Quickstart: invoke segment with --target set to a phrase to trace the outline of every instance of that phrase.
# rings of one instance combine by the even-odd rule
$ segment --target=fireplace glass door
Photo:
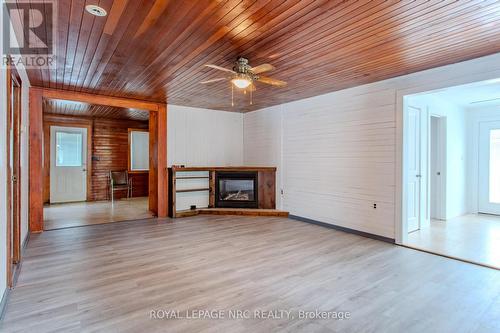
[[[257,175],[253,172],[217,172],[216,189],[216,207],[248,208],[257,208]]]

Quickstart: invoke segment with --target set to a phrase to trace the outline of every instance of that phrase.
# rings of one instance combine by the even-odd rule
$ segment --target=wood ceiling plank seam
[[[309,56],[308,59],[310,56],[309,54]],[[170,96],[172,96],[171,94]]]
[[[165,86],[166,82],[168,82],[172,80],[171,74],[172,75],[179,70],[185,67],[189,62],[190,61],[188,57],[185,57],[173,66],[171,70],[168,70],[164,72],[166,76],[170,71],[170,75],[165,77],[164,81],[160,81],[160,86]],[[202,45],[201,49],[204,49],[205,53],[211,52],[210,51],[210,50],[218,47],[217,43],[209,43],[209,47],[203,47]],[[225,36],[229,35],[231,31],[227,30],[223,32],[223,36],[216,41],[218,42],[222,40],[223,40]],[[192,59],[196,59],[199,55],[195,55],[190,58]],[[238,24],[235,28],[236,29],[238,28]],[[175,63],[176,59],[174,59]],[[198,53],[201,54],[202,52]],[[161,75],[160,78],[161,80]]]
[[[365,39],[369,39],[373,36],[367,34],[366,31],[358,33],[361,36],[365,36]],[[312,53],[310,52],[304,52],[304,54],[301,54],[306,56],[306,58],[310,59]],[[340,48],[340,45],[336,44],[330,44],[330,47],[333,48]],[[284,70],[287,68],[283,69],[280,64],[281,58],[276,64],[278,67],[278,69],[282,69]],[[294,66],[288,66],[291,67],[298,67],[297,64],[292,65]],[[385,26],[381,29],[385,29],[386,28]],[[300,59],[299,57],[296,58]],[[375,32],[378,33],[378,32],[379,31]]]
[[[171,59],[166,63],[160,63],[160,70],[171,67],[173,62],[177,67],[180,62],[184,62],[191,57],[193,53],[198,53],[202,50],[210,47],[209,43],[214,43],[225,36],[232,29],[230,25],[241,16],[239,15],[246,10],[250,10],[247,13],[247,17],[251,15],[255,5],[259,8],[269,3],[269,0],[261,1],[263,0],[257,0],[250,3],[244,8],[242,7],[238,8],[238,12],[234,12],[235,8],[226,14],[218,24],[223,26],[218,28],[215,25],[207,34],[207,36],[201,36],[189,41],[190,42],[184,44],[182,51],[186,50],[188,51],[192,50],[192,46],[199,45],[194,50],[187,54],[177,51],[178,55]],[[145,81],[142,81],[141,81],[140,77],[138,81],[143,85]],[[149,75],[148,71],[144,71],[145,75]],[[245,19],[244,17],[239,19]],[[203,43],[199,43],[203,40]],[[160,62],[159,58],[157,62]]]
[[[213,77],[213,73],[217,73],[212,70],[203,71],[203,65],[212,59],[226,59],[228,55],[234,52],[227,46],[230,45],[236,49],[244,49],[243,46],[251,42],[251,40],[243,41],[263,26],[259,21],[254,21],[253,24],[233,37],[233,39],[228,41],[207,53],[203,57],[199,57],[184,71],[180,71],[185,68],[180,68],[172,73],[172,79],[167,84],[176,80],[176,79],[181,77],[181,75],[176,73],[182,72],[182,76],[186,76],[190,77],[192,82],[183,82],[186,80],[181,80],[180,84],[175,84],[176,90],[180,91],[187,86],[192,86],[199,85],[199,82]],[[287,10],[294,8],[295,6],[306,2],[298,0],[294,5],[287,8]],[[274,11],[281,12],[281,6],[273,9],[274,10],[268,13],[270,14]],[[227,65],[223,66],[224,67],[231,68],[234,63],[227,62]],[[264,24],[265,25],[277,18],[281,13]],[[291,1],[286,1],[284,5],[288,6],[293,2]],[[237,51],[237,53],[247,55],[245,51]],[[251,58],[253,63],[260,63],[256,61]],[[241,42],[236,39],[240,38]]]
[[[217,48],[223,48],[223,46],[214,46],[217,51]],[[228,63],[226,66],[232,66],[232,63]],[[159,84],[164,86],[165,84],[166,83],[161,83]],[[162,79],[160,76],[158,79]],[[165,76],[164,74],[163,76]]]
[[[334,33],[327,31],[328,40],[317,39],[308,44],[306,49],[299,48],[285,55],[285,57],[291,57],[299,59],[301,55],[307,55],[308,58],[311,53],[310,49],[315,49],[323,44],[328,44],[331,49],[335,49],[343,47],[340,43],[349,41],[357,37],[361,40],[367,39],[371,39],[373,35],[377,35],[378,31],[367,31],[362,28],[364,24],[368,24],[374,21],[364,22],[365,17],[363,20],[358,20],[358,22],[363,22],[358,31],[353,35],[353,28],[348,21],[345,28],[350,30],[337,29]],[[382,14],[380,17],[381,21],[376,24],[383,27],[370,26],[371,29],[375,29],[380,28],[380,30],[388,28],[390,25],[384,25],[385,21],[384,16],[393,12],[392,10],[391,12]],[[282,68],[280,64],[286,61],[280,58],[276,64],[280,70]],[[368,17],[367,18],[373,17],[373,14]],[[336,39],[338,43],[333,43]],[[401,14],[405,15],[407,12]],[[267,51],[270,53],[274,51]],[[295,63],[293,67],[297,66]],[[411,10],[407,11],[411,13]],[[374,13],[377,14],[381,13]]]
[[[40,81],[42,85],[45,85],[48,80],[48,79],[45,74],[46,74],[44,70],[40,67],[36,68],[39,72]],[[29,13],[31,22],[35,22],[33,15],[34,11],[32,6],[33,4],[32,0],[29,0],[29,5],[30,9]],[[41,47],[38,37],[35,41],[36,48],[37,48]],[[44,24],[43,27],[42,27],[46,32],[45,26]],[[36,54],[39,54],[38,50],[37,52],[36,50]],[[16,7],[17,5],[17,0],[16,2]]]
[[[219,59],[217,58],[225,59],[232,51],[227,46],[229,42],[226,42],[220,46],[204,56],[197,59],[197,62],[192,64],[191,69],[187,71],[186,75],[192,75],[193,72],[198,72],[199,73],[197,81],[201,81],[206,78],[211,77],[214,71],[201,71],[200,69],[204,63],[208,62],[212,59]],[[246,42],[237,43],[233,43],[234,48],[243,48],[243,46],[254,41],[250,39]],[[181,75],[175,75],[179,70],[174,73],[171,81],[167,83],[167,91],[168,89],[168,84],[173,83]],[[264,29],[266,25],[262,25],[257,29],[252,31],[248,34],[252,34],[256,32],[260,29]],[[233,62],[225,61],[225,67],[231,67],[233,64]],[[176,82],[175,84],[176,90],[181,90],[180,86]],[[241,32],[243,33],[247,32],[251,26],[248,28]],[[243,54],[244,52],[238,50],[237,54]],[[307,15],[316,9],[313,9],[305,14]],[[299,4],[306,3],[305,1],[300,1]],[[272,22],[272,20],[269,21],[264,24],[268,24]],[[273,20],[277,18],[279,16],[275,16]],[[181,81],[181,86],[183,83],[181,79]],[[288,4],[291,1],[287,1]],[[260,22],[254,22],[258,24]],[[223,53],[221,53],[221,49]]]
[[[78,75],[77,82],[75,86],[72,90],[78,91],[82,91],[84,87],[85,80],[88,74],[91,70],[92,64],[95,64],[94,60],[99,58],[96,56],[99,46],[105,45],[105,42],[102,42],[104,27],[106,22],[104,18],[98,19],[96,18],[98,24],[93,26],[93,30],[91,34],[91,39],[93,45],[91,49],[93,51],[84,57],[84,65],[82,64],[83,71]],[[104,9],[109,11],[112,5],[112,0],[101,0],[98,4],[104,8]]]
[[[181,91],[183,89],[188,88],[185,86],[180,86],[178,90]],[[278,70],[273,73],[279,73],[279,69],[280,71],[279,67]],[[194,84],[194,83],[190,85],[192,86],[196,85]],[[274,66],[274,61],[273,64]],[[251,59],[251,56],[250,57]]]
[[[72,73],[74,69],[74,65],[77,54],[79,53],[78,48],[80,41],[82,30],[83,22],[85,18],[84,11],[85,13],[85,0],[72,0],[76,6],[73,6],[73,10],[75,13],[75,15],[71,14],[72,19],[70,19],[70,35],[74,35],[74,38],[68,40],[67,46],[65,67],[64,71],[64,75],[62,83],[62,89],[67,90],[68,77],[71,78]],[[75,31],[75,35],[71,33],[72,30]],[[76,35],[76,30],[78,32]]]
[[[385,68],[390,69],[398,65],[398,63],[390,62],[384,62]],[[327,77],[323,77],[325,78],[321,78],[321,81],[316,83],[313,87],[321,87],[323,82],[323,81],[328,82],[329,82]],[[413,72],[422,70],[424,69],[418,68],[418,70],[413,69],[407,72],[402,73],[404,74],[398,73],[398,76],[402,75],[407,74],[410,72]],[[425,60],[426,54],[425,52],[423,56],[418,58],[414,58],[414,62],[420,58],[424,58]],[[378,73],[382,73],[382,69],[385,69],[381,67]],[[339,75],[339,73],[335,73],[335,77]],[[442,56],[445,57],[447,53],[446,53]],[[377,76],[377,81],[380,77]],[[474,46],[476,45],[471,44]],[[500,50],[500,45],[499,48]]]
[[[134,70],[131,59],[136,57],[136,54],[142,54],[147,53],[148,48],[152,45],[156,46],[157,44],[147,39],[143,36],[139,39],[134,39],[140,24],[144,20],[140,20],[135,24],[130,23],[126,33],[129,38],[122,38],[118,44],[102,74],[94,85],[98,89],[110,92],[114,95],[118,96],[115,89],[109,84],[112,82],[118,77],[124,78]],[[149,2],[149,10],[143,12],[144,17],[146,17],[153,7],[156,2]],[[117,66],[114,60],[124,58],[124,62],[119,61]],[[162,34],[157,34],[151,37],[159,39]],[[135,41],[135,47],[131,48],[130,44]],[[127,57],[120,57],[121,54],[127,54]]]
[[[129,1],[127,0],[122,0],[120,1],[113,1],[111,8],[108,13],[107,16],[106,23],[102,32],[108,35],[112,35],[114,32],[122,16],[124,11],[127,6]]]
[[[182,35],[189,29],[181,29],[180,34],[176,32],[181,26],[176,24],[175,27],[170,34],[156,34],[157,38],[153,41],[154,45],[167,45],[167,48],[174,48],[176,44],[175,41],[177,39],[182,39]],[[142,50],[138,49],[133,55],[127,62],[126,67],[132,67],[131,76],[134,77],[138,76],[142,71],[144,66],[135,66],[135,68],[131,66],[134,60],[138,60],[134,56],[139,58]],[[157,55],[151,54],[149,57],[144,59],[143,62],[147,64],[153,61],[153,59],[157,57]],[[115,80],[119,82],[111,82],[115,84],[110,88],[121,91],[125,85],[118,88],[116,84],[123,84],[119,80]],[[215,8],[216,2],[211,2],[211,6],[207,7],[205,11],[205,16],[211,12],[211,8]],[[188,13],[195,13],[195,11],[189,10],[193,8],[191,7],[184,9]],[[224,7],[222,6],[230,0],[224,1],[226,2],[222,2],[217,6]],[[117,76],[118,77],[123,74],[124,69],[121,69]],[[198,16],[197,19],[191,23],[195,25],[200,18]],[[179,17],[184,17],[188,14],[179,13]],[[173,9],[168,12],[175,12],[175,9]],[[174,39],[169,42],[169,38],[174,38]],[[182,2],[175,2],[179,5]],[[167,18],[163,21],[167,22]]]
[[[428,38],[429,34],[429,31],[421,31],[417,34],[421,37],[419,40],[414,40],[413,48],[426,44],[429,45],[430,41]],[[366,56],[365,54],[361,54],[361,51],[359,56],[354,57],[349,57],[349,51],[345,51],[346,57],[340,57],[339,55],[335,55],[336,59],[338,59],[337,66],[342,68],[344,64],[340,61],[344,59],[348,62],[352,62],[354,60],[358,58],[365,58]],[[385,42],[381,41],[378,44],[374,44],[365,46],[363,50],[372,50],[373,52],[377,52],[386,53],[382,51],[390,52],[387,50],[383,50],[379,48],[383,45],[392,45]],[[293,76],[293,72],[289,72],[288,75]],[[458,29],[464,26],[462,25],[459,27],[455,27]],[[483,24],[484,20],[482,22],[477,24]],[[296,71],[297,75],[300,72]],[[447,29],[445,26],[443,29]],[[349,70],[353,70],[350,67]],[[359,46],[357,49],[360,50]],[[312,75],[313,73],[309,73]],[[469,27],[469,25],[466,26]]]
[[[102,32],[100,40],[92,61],[89,70],[86,74],[83,85],[85,87],[80,91],[88,93],[96,92],[92,86],[92,82],[95,82],[103,72],[113,53],[120,41],[126,33],[130,23],[135,15],[141,11],[136,9],[140,3],[139,1],[128,2],[128,6],[134,5],[134,8],[129,8],[124,12],[125,14],[122,18],[122,23],[117,26],[114,30],[114,35],[109,35]],[[94,57],[97,53],[99,57]]]
[[[56,56],[58,65],[56,71],[57,75],[56,82],[56,88],[61,90],[62,86],[62,82],[64,79],[64,74],[66,59],[67,45],[69,37],[70,21],[73,3],[74,2],[70,1],[69,11],[63,11],[64,6],[68,2],[59,2],[61,8],[58,7],[58,32],[62,36],[58,36],[57,47],[58,48]]]
[[[344,47],[338,52],[343,52],[345,55],[345,57],[341,57],[339,54],[335,54],[336,62],[337,67],[343,67],[344,63],[341,62],[342,59],[347,59],[346,62],[351,62],[355,59],[360,58],[365,58],[366,56],[362,51],[382,45],[392,45],[387,43],[387,39],[382,41],[377,41],[374,45],[375,41],[372,41],[371,47],[370,44],[366,45],[362,48],[359,47],[359,44],[352,44],[354,48],[358,51],[359,55],[357,56],[351,56],[350,49]],[[294,73],[300,73],[300,68],[291,72],[287,72],[289,76],[293,76]],[[419,30],[423,33],[427,34],[427,31]],[[320,62],[319,59],[314,58],[315,61]],[[311,59],[311,53],[307,56]],[[324,51],[324,53],[329,53],[328,51]],[[381,50],[379,49],[376,51],[381,52]],[[419,29],[416,26],[415,30]]]
[[[82,67],[89,43],[94,24],[98,17],[85,12],[82,16],[78,42],[76,47],[77,51],[74,59],[71,74],[70,72],[68,83],[65,83],[63,87],[66,90],[72,90],[74,79],[75,72],[77,76],[76,79],[77,79]],[[85,22],[91,22],[90,29],[87,28],[89,24]],[[82,48],[80,43],[84,43],[83,50],[81,50]],[[86,6],[89,0],[86,0]]]
[[[153,69],[157,72],[161,71],[161,69],[169,67],[172,60],[166,61],[167,60],[169,48],[165,49],[167,50],[162,51],[158,57],[145,68],[140,75],[137,76],[137,80],[141,85],[137,88],[139,89],[143,88],[143,84],[142,77],[148,73],[147,71]],[[215,30],[217,24],[222,25],[223,29],[228,23],[220,21],[227,20],[232,20],[237,17],[237,13],[230,14],[237,9],[241,12],[250,7],[254,4],[260,0],[250,0],[248,5],[244,7],[240,6],[241,7],[236,6],[232,7],[227,13],[222,13],[219,20],[214,23],[213,31],[214,29],[216,34],[221,28]],[[208,38],[203,36],[197,37],[196,40],[189,40],[189,37],[196,31],[192,31],[185,39],[189,43],[180,43],[183,50],[188,49],[188,46],[192,45],[201,40]],[[174,53],[180,53],[177,48]],[[153,66],[160,66],[159,70]],[[208,31],[207,35],[211,33]],[[243,1],[239,3],[243,3]]]
[[[156,101],[165,100],[168,91],[168,102],[183,105],[247,111],[275,104],[312,96],[392,77],[500,51],[498,21],[494,18],[499,8],[499,1],[472,1],[446,2],[404,2],[408,7],[414,4],[422,7],[434,4],[436,11],[419,14],[411,7],[412,16],[399,14],[403,12],[397,4],[390,9],[395,17],[388,23],[384,23],[374,14],[358,22],[352,22],[350,27],[339,31],[338,20],[329,26],[318,23],[318,17],[311,19],[307,26],[322,27],[313,31],[303,32],[303,26],[299,29],[293,29],[295,34],[284,43],[283,36],[287,34],[286,26],[283,33],[263,31],[262,27],[274,20],[279,24],[286,21],[286,17],[277,18],[272,14],[248,16],[251,21],[244,20],[226,35],[214,40],[212,44],[200,50],[195,43],[179,48],[179,57],[168,58],[172,53],[165,54],[171,65],[165,68],[155,65],[154,70],[160,69],[160,75],[155,75],[149,70],[144,73],[144,90],[135,89],[142,82],[126,73],[117,78],[113,72],[124,72],[123,62],[130,62],[134,68],[145,69],[141,62],[125,57],[113,57],[105,69],[107,75],[101,77],[94,91],[105,89],[109,94],[129,96]],[[248,106],[244,95],[236,95],[237,108],[231,108],[227,102],[228,91],[224,85],[202,87],[195,84],[196,78],[212,75],[204,71],[199,72],[194,64],[213,57],[241,53],[241,49],[249,53],[253,65],[268,57],[275,57],[270,62],[279,68],[272,75],[289,80],[289,86],[278,90],[259,85],[254,106]],[[58,84],[57,69],[53,79],[50,71],[38,72],[29,71],[30,81],[34,75],[42,85],[50,85],[52,80]],[[75,72],[69,79],[67,69],[63,80],[71,80],[85,70],[78,66],[89,65],[73,58]],[[63,41],[58,42],[62,54],[68,50],[68,58],[74,46]],[[76,50],[89,54],[97,49],[90,49],[90,53],[82,47],[91,47],[79,40]],[[70,5],[69,0],[61,0],[61,11],[67,11]],[[131,80],[136,81],[126,89],[113,89]],[[386,4],[381,2],[378,8],[389,18],[388,11],[382,9]],[[81,110],[82,106],[68,105],[67,110]],[[62,18],[61,36],[68,32]],[[289,52],[284,54],[279,45],[285,45]],[[312,6],[302,13],[312,12],[317,9]],[[134,110],[126,110],[127,117],[134,114]],[[183,62],[184,54],[193,58]],[[362,38],[358,30],[365,32],[366,38]],[[147,33],[159,32],[156,27]],[[107,111],[114,116],[117,111]],[[161,78],[167,78],[164,85]],[[229,59],[222,62],[230,64]],[[355,13],[358,17],[364,13]],[[74,37],[69,37],[71,43]],[[438,10],[441,5],[446,6]]]
[[[202,81],[212,76],[212,71],[203,71],[197,70],[198,73],[194,72],[194,68],[197,68],[197,65],[207,61],[203,59],[205,58],[200,58],[197,63],[193,64],[192,69],[182,73],[182,75],[174,75],[171,82],[178,78],[180,78],[183,76],[190,75],[190,77],[194,77],[191,75],[196,75],[196,79],[192,79],[191,81]],[[205,57],[208,58],[212,57],[215,58],[225,58],[227,54],[214,55],[220,50],[227,49],[228,42],[222,45],[219,48],[213,51]],[[183,84],[185,80],[181,80],[181,85],[175,84],[176,90],[181,92],[186,86],[195,86],[194,82],[187,82],[187,80],[185,85]],[[250,54],[248,58],[252,59],[252,63],[258,63],[267,61],[267,59],[259,61],[260,58],[256,58]],[[237,41],[232,43],[235,47],[239,47],[241,49],[246,49],[243,47],[247,44],[251,44],[252,40],[250,40],[242,45],[238,45]],[[248,55],[248,47],[245,52],[241,51],[238,53]],[[249,34],[253,34],[256,30]]]
[[[57,30],[53,31],[56,27],[52,26],[52,34],[48,33],[49,29],[45,29],[45,35],[47,42],[48,45],[52,45],[53,49],[53,54],[57,53],[56,52],[57,42],[53,37],[56,33],[57,35]],[[47,81],[46,85],[52,88],[55,88],[55,80],[52,79],[55,73],[55,69],[51,66],[50,68],[42,69],[47,72],[47,77],[48,83]],[[44,9],[43,9],[45,17],[49,17],[47,7],[48,7],[48,3],[44,3],[43,5]]]
[[[120,59],[126,50],[123,50],[123,44],[130,45],[132,32],[137,25],[138,24],[134,18],[141,18],[146,15],[152,5],[152,2],[148,2],[149,6],[139,6],[140,2],[136,1],[137,2],[127,2],[127,8],[124,12],[125,17],[121,16],[121,21],[114,28],[114,32],[118,28],[119,33],[117,38],[113,38],[116,34],[110,35],[113,42],[112,47],[106,47],[102,56],[106,59],[100,62],[87,87],[88,92],[96,91],[95,86],[98,81],[104,76],[109,75],[113,75],[113,70],[111,69],[114,65],[113,61],[117,58]],[[107,95],[112,95],[112,93],[108,91],[100,90]],[[132,3],[134,4],[134,8],[129,8]],[[108,35],[105,31],[104,35]]]
[[[143,22],[137,31],[133,38],[135,39],[143,34],[149,29],[157,23],[160,17],[166,10],[170,1],[168,0],[156,0],[148,14]]]
[[[310,97],[320,94],[331,92],[328,88],[322,90],[320,86],[319,89],[315,89],[310,93],[304,93],[296,98],[299,99]],[[264,105],[259,104],[256,108],[268,107],[282,103],[279,101],[273,103],[269,102]],[[390,73],[386,77],[382,76],[369,81],[368,83],[370,83],[389,78],[394,77],[394,75],[391,76]],[[417,71],[424,70],[434,67],[431,65],[427,65],[427,66],[415,69]],[[480,53],[476,53],[469,57],[469,59],[479,56],[485,55]],[[351,87],[351,84],[346,86],[342,86],[338,88],[339,90]],[[244,106],[245,111],[251,111],[255,108],[245,108]],[[406,74],[410,72],[403,72],[396,75],[398,76]],[[367,84],[367,82],[360,81],[359,84]],[[460,61],[461,58],[458,57],[456,61]],[[446,61],[443,65],[448,63]],[[230,111],[232,109],[226,108]],[[387,67],[391,68],[390,66]]]

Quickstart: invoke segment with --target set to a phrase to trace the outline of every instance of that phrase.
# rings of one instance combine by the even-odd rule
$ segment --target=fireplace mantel
[[[189,211],[197,211],[209,209],[216,209],[216,174],[219,172],[255,172],[257,175],[257,206],[254,208],[247,208],[247,210],[256,209],[275,210],[276,206],[276,167],[262,166],[203,166],[189,167],[173,166],[168,169],[169,173],[169,188],[171,192],[169,196],[170,203],[169,215],[172,217],[179,217],[189,213]],[[189,203],[190,206],[196,204],[196,209],[189,209],[185,194],[188,192],[196,192],[190,195],[197,197],[197,202]],[[194,183],[193,188],[186,188],[188,182]],[[205,202],[205,205],[200,207],[197,203],[201,200]],[[178,195],[183,195],[182,202],[178,202]]]
[[[188,167],[172,166],[171,168],[172,170],[177,172],[182,171],[272,171],[276,172],[276,167],[256,166],[239,166],[217,167]]]

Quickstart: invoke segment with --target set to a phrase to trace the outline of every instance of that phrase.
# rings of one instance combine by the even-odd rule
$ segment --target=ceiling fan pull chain
[[[231,85],[231,106],[234,107],[234,88],[232,84]]]
[[[253,105],[253,89],[250,89],[250,105]]]

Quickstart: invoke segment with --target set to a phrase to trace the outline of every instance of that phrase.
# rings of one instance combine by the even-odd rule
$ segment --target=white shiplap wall
[[[282,201],[283,209],[289,210],[291,214],[391,238],[396,238],[401,211],[400,198],[402,123],[402,95],[426,91],[461,84],[500,77],[500,53],[490,56],[425,71],[289,103],[245,114],[244,119],[244,160],[246,164],[276,165],[280,160],[281,186],[284,190]],[[378,209],[372,208],[375,202]]]
[[[172,105],[168,105],[167,151],[168,165],[205,166],[239,166],[243,164],[243,117],[241,113],[212,110]],[[204,192],[194,192],[178,193],[176,198],[177,210],[186,210],[192,205],[199,207],[208,207],[208,192]],[[208,180],[193,180],[191,181],[180,181],[176,184],[180,189],[184,186],[190,188],[201,188],[208,187]]]
[[[243,117],[242,113],[220,111],[172,105],[167,105],[168,115],[167,151],[168,165],[205,166],[238,166],[243,164]]]
[[[260,110],[255,112],[247,113],[244,118],[244,135],[243,139],[246,144],[244,146],[244,165],[249,166],[272,166],[277,167],[276,184],[276,207],[281,208],[282,201],[280,193],[281,183],[281,154],[282,146],[281,139],[282,135],[281,128],[281,123],[282,119],[280,106],[276,106]]]

